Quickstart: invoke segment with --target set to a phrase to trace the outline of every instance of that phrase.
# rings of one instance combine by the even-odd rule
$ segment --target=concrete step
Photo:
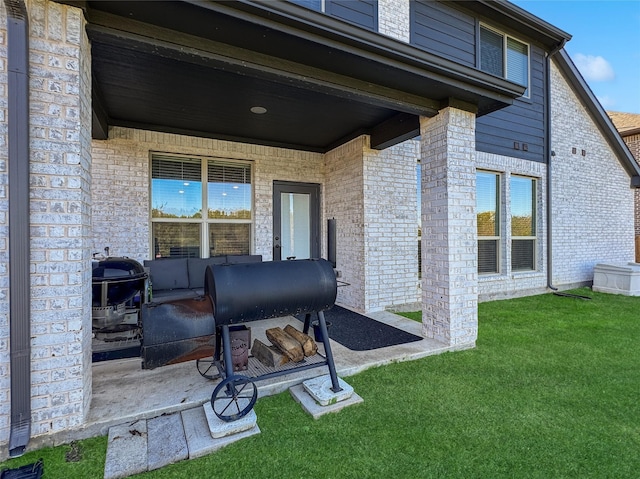
[[[112,427],[109,429],[107,450],[104,475],[104,479],[118,479],[146,471],[148,466],[147,437],[147,420],[139,420],[132,423],[128,423]]]
[[[221,421],[214,413],[211,405],[208,401],[202,406],[149,419],[142,419],[112,427],[109,431],[108,442],[104,474],[104,479],[119,479],[143,472],[160,468],[179,461],[200,457],[214,452],[231,443],[260,433],[256,415],[253,409],[240,419],[232,422]],[[333,393],[329,376],[321,376],[290,388],[290,392],[296,401],[300,403],[304,410],[316,419],[325,414],[339,411],[345,407],[362,402],[362,398],[353,392],[353,388],[339,378],[340,391]]]
[[[211,424],[205,411],[207,405],[211,409],[210,402],[203,406],[146,420],[141,420],[112,427],[109,432],[104,475],[104,479],[119,479],[143,472],[160,468],[173,463],[206,455],[236,441],[260,433],[255,413],[252,409],[246,417],[232,423],[220,422],[211,410],[211,415],[219,422]]]

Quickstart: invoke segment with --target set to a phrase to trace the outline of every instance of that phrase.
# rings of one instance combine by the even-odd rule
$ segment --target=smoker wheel
[[[212,394],[211,403],[213,410],[217,417],[224,421],[229,422],[237,420],[243,417],[251,411],[257,399],[257,388],[253,380],[243,376],[233,375],[227,377],[216,386]]]
[[[202,358],[196,360],[196,364],[198,371],[200,375],[207,379],[219,379],[221,376],[217,367],[213,359],[211,358]]]

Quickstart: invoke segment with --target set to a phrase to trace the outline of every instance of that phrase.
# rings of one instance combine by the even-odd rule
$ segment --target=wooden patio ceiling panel
[[[392,110],[259,78],[185,62],[154,56],[93,42],[93,74],[99,86],[110,124],[179,133],[184,132],[202,136],[316,151],[326,151],[327,147],[371,128],[396,114]],[[263,106],[268,112],[258,116],[249,110],[254,106]]]

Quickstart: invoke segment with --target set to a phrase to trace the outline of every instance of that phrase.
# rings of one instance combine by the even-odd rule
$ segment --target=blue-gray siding
[[[318,11],[322,11],[322,4],[321,0],[288,0],[292,3],[298,4],[307,8]]]
[[[325,6],[325,10],[327,14],[334,16],[366,28],[372,30],[377,31],[378,27],[378,19],[377,0],[326,0]]]
[[[544,58],[543,51],[532,45],[530,51],[531,78],[530,99],[516,100],[514,104],[505,108],[477,118],[476,125],[476,150],[521,158],[534,161],[544,162],[546,157],[544,147],[544,127],[545,123],[544,110]],[[520,150],[515,149],[514,143],[518,143]],[[528,151],[523,151],[523,143],[527,146]]]
[[[501,110],[478,117],[476,125],[476,148],[481,151],[510,156],[541,162],[545,162],[544,141],[544,51],[531,44],[530,79],[530,98],[517,99],[514,104]],[[479,20],[470,13],[464,11],[464,2],[437,2],[429,0],[413,0],[411,4],[411,43],[433,53],[468,66],[477,67],[477,33]],[[497,29],[502,31],[501,24],[492,24]],[[516,142],[521,149],[513,148]],[[526,38],[518,39],[527,43]],[[527,152],[522,148],[526,144]],[[489,24],[484,18],[482,21]]]
[[[449,6],[428,0],[415,0],[410,3],[411,27],[410,40],[412,44],[422,47],[432,53],[454,60],[467,66],[475,66],[476,45],[476,23],[475,18]]]
[[[324,11],[325,13],[374,31],[378,30],[378,0],[325,0]],[[289,0],[289,1],[313,10],[322,11],[322,0]]]

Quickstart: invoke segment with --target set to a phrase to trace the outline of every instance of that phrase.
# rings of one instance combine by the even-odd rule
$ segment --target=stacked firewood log
[[[299,331],[291,325],[287,325],[284,329],[278,327],[267,329],[266,334],[267,338],[272,344],[268,345],[255,338],[251,351],[252,355],[260,361],[264,366],[275,367],[280,366],[290,361],[295,362],[301,362],[307,356],[314,356],[317,352],[317,344],[310,336]]]

